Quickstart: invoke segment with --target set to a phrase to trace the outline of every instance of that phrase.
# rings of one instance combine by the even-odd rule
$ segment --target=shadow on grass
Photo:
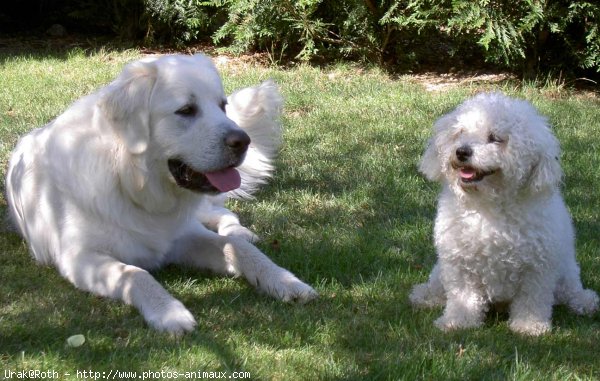
[[[45,363],[74,375],[77,370],[108,371],[118,369],[122,371],[138,371],[159,370],[165,366],[160,359],[162,354],[174,361],[181,361],[184,369],[212,371],[244,369],[243,362],[231,349],[226,337],[220,336],[200,321],[199,329],[179,339],[158,333],[146,326],[142,317],[134,308],[77,290],[52,268],[38,265],[27,255],[19,238],[5,235],[3,239],[4,256],[8,253],[14,253],[12,258],[0,258],[2,281],[0,285],[0,363],[11,369],[38,369]],[[196,316],[201,319],[204,300],[174,291],[174,296],[191,306]],[[207,297],[207,304],[217,304],[222,300],[235,300],[239,297],[238,290],[218,291]],[[159,280],[166,285],[179,282],[176,270],[168,269],[157,275]],[[77,348],[70,348],[65,339],[76,334],[84,334],[87,343]],[[197,361],[185,356],[201,353]],[[183,271],[184,275],[191,276],[190,272]],[[179,352],[181,356],[168,357]]]
[[[18,58],[45,59],[50,58],[62,60],[66,60],[74,53],[90,56],[112,52],[118,53],[127,51],[138,47],[125,43],[121,43],[108,37],[90,36],[54,37],[34,36],[28,36],[12,37],[0,36],[0,65],[5,64],[8,60],[12,60]]]

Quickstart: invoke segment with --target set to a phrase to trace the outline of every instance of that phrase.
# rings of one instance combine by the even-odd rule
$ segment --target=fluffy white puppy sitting
[[[235,215],[224,208],[224,193],[237,189],[245,196],[270,175],[272,157],[277,151],[280,132],[278,124],[281,98],[275,85],[268,82],[256,87],[242,90],[226,98],[219,75],[210,59],[202,55],[186,56],[175,55],[129,63],[115,81],[100,90],[77,101],[55,120],[23,137],[12,154],[6,180],[7,197],[11,214],[38,262],[55,265],[62,275],[79,288],[100,295],[122,300],[137,307],[151,327],[177,335],[194,328],[195,320],[183,304],[168,293],[147,271],[171,263],[211,270],[218,273],[244,276],[252,285],[281,300],[308,301],[316,296],[315,291],[288,271],[276,265],[248,241],[255,238],[252,232],[241,226]]]
[[[591,314],[598,309],[598,297],[594,291],[582,289],[580,270],[575,258],[574,232],[570,216],[559,191],[562,173],[559,161],[559,144],[542,116],[526,101],[510,98],[498,93],[478,94],[435,122],[434,131],[419,168],[429,180],[442,182],[434,231],[434,240],[438,258],[427,283],[415,286],[410,295],[413,305],[428,307],[446,305],[443,314],[434,324],[443,330],[481,326],[490,303],[509,303],[509,326],[514,331],[530,335],[543,334],[551,329],[552,306],[557,303],[565,304],[578,314]]]

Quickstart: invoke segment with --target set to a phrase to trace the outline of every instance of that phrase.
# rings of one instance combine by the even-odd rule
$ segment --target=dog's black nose
[[[472,155],[473,151],[471,147],[466,145],[463,145],[456,150],[456,156],[459,161],[464,162],[468,160]]]
[[[244,153],[247,149],[251,141],[250,137],[242,130],[236,129],[237,130],[232,130],[227,133],[224,138],[224,144],[228,147],[234,152],[239,154]]]

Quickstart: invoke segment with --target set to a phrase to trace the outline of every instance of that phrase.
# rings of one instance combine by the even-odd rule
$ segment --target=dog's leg
[[[122,300],[126,303],[134,306],[141,312],[148,324],[158,330],[177,335],[193,330],[196,324],[194,318],[181,302],[174,298],[145,270],[135,266],[127,265],[107,255],[91,252],[87,253],[77,252],[69,256],[69,260],[61,261],[58,266],[61,273],[77,287],[98,295]]]
[[[510,313],[509,326],[513,331],[532,336],[537,336],[545,333],[551,330],[551,325],[552,307],[554,303],[553,286],[554,282],[550,279],[552,276],[546,273],[532,272],[524,275],[522,284],[518,293],[512,300],[510,308]]]
[[[278,266],[255,247],[244,239],[219,235],[205,229],[200,229],[177,240],[170,255],[170,261],[179,264],[189,265],[199,268],[212,270],[217,273],[244,277],[254,286],[272,296],[283,301],[289,301],[306,302],[317,297],[316,291],[301,281],[290,272]]]
[[[480,292],[462,283],[449,288],[446,294],[447,298],[446,305],[443,315],[434,322],[437,327],[444,331],[466,328],[478,327],[483,323],[487,306],[486,300]]]
[[[216,196],[212,196],[206,197],[197,216],[204,226],[211,230],[216,232],[221,235],[226,236],[234,236],[242,238],[250,242],[255,242],[259,241],[259,237],[249,229],[240,224],[239,217],[225,207],[225,202],[227,198],[227,194],[223,194]]]
[[[446,303],[445,291],[440,278],[440,268],[438,264],[436,264],[431,273],[427,283],[419,284],[414,286],[409,296],[410,302],[417,307],[431,307],[442,306]]]

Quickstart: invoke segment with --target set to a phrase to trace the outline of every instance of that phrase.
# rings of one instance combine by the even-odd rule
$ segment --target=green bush
[[[367,18],[363,1],[353,0],[338,1],[308,0],[295,1],[287,0],[224,0],[223,5],[229,18],[214,35],[214,41],[219,44],[226,43],[229,50],[238,53],[254,49],[268,51],[274,59],[291,58],[306,60],[318,58],[347,57],[357,58],[369,56],[374,49],[374,41],[371,37],[371,23]]]
[[[216,25],[219,21],[223,22],[219,14],[220,1],[184,0],[144,0],[145,11],[147,17],[147,21],[145,37],[147,42],[159,41],[164,42],[172,42],[179,45],[195,41],[210,36],[216,29]]]
[[[446,62],[470,63],[480,56],[488,63],[528,75],[553,71],[580,71],[590,69],[600,73],[600,34],[598,30],[600,19],[600,7],[591,1],[499,0],[399,0],[394,1],[350,0],[305,0],[301,1],[279,0],[225,0],[222,4],[228,19],[214,35],[214,42],[224,44],[237,53],[253,49],[266,50],[277,56],[306,60],[331,57],[361,59],[390,64],[401,69],[414,68],[424,64],[434,65]]]
[[[595,0],[311,0],[80,0],[76,1],[56,0],[53,9],[45,9],[49,22],[57,22],[58,15],[66,15],[69,28],[75,20],[84,29],[111,30],[123,38],[143,40],[147,43],[170,43],[180,46],[205,39],[232,52],[267,51],[273,61],[321,61],[341,59],[368,61],[401,71],[487,64],[507,69],[530,77],[549,73],[569,75],[600,75],[600,7]]]
[[[561,1],[554,5],[550,10],[550,16],[547,22],[546,29],[559,38],[562,46],[566,48],[563,52],[570,56],[571,60],[576,63],[579,67],[587,69],[593,69],[600,74],[600,7],[596,2],[590,1]]]
[[[483,47],[487,60],[531,77],[539,72],[558,71],[573,71],[573,68],[592,69],[600,74],[600,36],[597,25],[600,21],[600,7],[593,2],[583,0],[569,1],[519,0],[515,1],[499,0],[478,0],[476,1],[454,1],[448,23],[449,31],[458,39],[462,33],[474,36],[477,44]]]

